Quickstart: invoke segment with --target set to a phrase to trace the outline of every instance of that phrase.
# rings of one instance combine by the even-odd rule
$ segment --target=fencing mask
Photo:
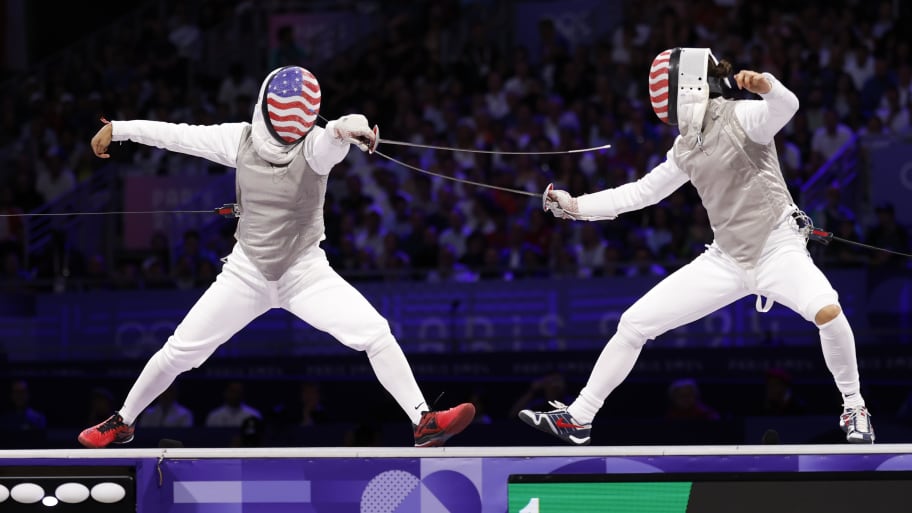
[[[319,83],[311,72],[298,66],[285,66],[272,71],[262,83],[257,104],[254,108],[252,121],[254,148],[261,157],[274,164],[287,164],[294,157],[296,145],[312,130],[319,113],[321,94]]]
[[[649,75],[649,87],[651,104],[658,118],[669,125],[680,125],[682,132],[694,126],[699,132],[709,98],[723,95],[726,88],[730,88],[731,84],[728,78],[708,77],[708,70],[710,58],[715,65],[719,62],[708,48],[679,48],[662,51],[652,63]]]
[[[306,69],[296,66],[287,66],[276,70],[265,80],[261,89],[260,100],[261,114],[270,133],[276,141],[283,144],[292,145],[303,139],[313,126],[319,112],[321,97],[320,86],[314,75]]]

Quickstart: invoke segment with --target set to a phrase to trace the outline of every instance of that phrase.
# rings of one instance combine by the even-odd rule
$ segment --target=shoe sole
[[[421,445],[416,444],[415,447],[434,447],[444,445],[447,440],[453,436],[463,431],[474,420],[475,414],[474,406],[470,404],[470,407],[464,408],[458,417],[443,430],[443,436],[431,440]]]
[[[586,437],[583,442],[579,443],[574,440],[574,438],[580,440],[572,435],[566,435],[566,436],[555,433],[547,422],[536,423],[533,417],[521,411],[518,416],[524,423],[537,430],[550,435],[574,446],[579,446],[590,445],[591,441],[591,437]]]
[[[80,434],[77,439],[80,444],[87,448],[94,449],[98,449],[103,448],[108,446],[106,445],[96,445],[84,438],[82,434]],[[128,438],[123,440],[116,440],[110,443],[112,444],[126,444],[130,442],[134,439],[134,435],[132,435]]]

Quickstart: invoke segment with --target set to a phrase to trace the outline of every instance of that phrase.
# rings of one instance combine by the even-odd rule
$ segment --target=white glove
[[[543,194],[543,210],[550,211],[555,217],[565,219],[575,219],[574,214],[578,213],[578,201],[567,192],[563,190],[554,190],[553,184],[549,184]]]
[[[375,125],[373,129],[369,127],[367,119],[364,115],[358,114],[348,114],[328,123],[327,128],[332,136],[339,141],[356,145],[362,151],[366,151],[372,153],[376,148],[379,140],[378,127]]]
[[[542,197],[544,211],[551,211],[554,216],[558,218],[588,221],[607,220],[611,220],[616,218],[616,216],[596,216],[583,215],[579,211],[578,199],[570,195],[567,191],[554,189],[553,184],[549,184],[545,190]]]

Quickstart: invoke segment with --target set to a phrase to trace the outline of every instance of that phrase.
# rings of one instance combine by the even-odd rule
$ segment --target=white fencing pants
[[[798,313],[812,323],[818,311],[828,305],[838,305],[838,295],[822,272],[815,265],[807,252],[805,242],[788,220],[783,222],[772,232],[755,269],[746,270],[714,244],[694,260],[660,282],[637,301],[621,316],[616,334],[610,339],[598,359],[587,383],[569,409],[572,416],[581,423],[590,423],[607,397],[629,374],[646,342],[668,331],[699,319],[749,294],[757,294],[779,303]],[[857,394],[860,387],[853,334],[849,328],[839,330],[835,336],[828,331],[821,339],[826,363],[843,395]],[[839,325],[848,328],[841,313]]]
[[[188,313],[162,348],[151,357],[128,394],[120,413],[126,423],[133,423],[138,415],[168,387],[180,373],[199,366],[219,347],[250,322],[272,308],[284,308],[319,330],[329,333],[347,347],[366,352],[377,378],[416,425],[420,419],[420,412],[428,408],[402,350],[390,331],[389,324],[362,295],[331,268],[322,249],[316,246],[305,252],[278,281],[267,281],[239,247],[235,245],[221,272]]]

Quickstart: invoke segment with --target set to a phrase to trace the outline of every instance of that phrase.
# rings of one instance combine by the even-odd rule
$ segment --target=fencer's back
[[[735,115],[735,101],[717,98],[710,101],[704,123],[701,146],[695,134],[677,138],[673,150],[674,161],[689,177],[701,197],[719,247],[745,268],[754,268],[772,229],[793,209],[794,204],[781,172],[774,143],[760,144],[749,139]]]
[[[278,280],[300,255],[302,251],[317,245],[324,237],[323,209],[328,177],[315,172],[306,161],[303,152],[299,152],[288,165],[274,165],[260,157],[254,150],[250,126],[244,130],[238,150],[236,181],[236,193],[241,212],[237,227],[236,238],[247,256],[269,281]]]

